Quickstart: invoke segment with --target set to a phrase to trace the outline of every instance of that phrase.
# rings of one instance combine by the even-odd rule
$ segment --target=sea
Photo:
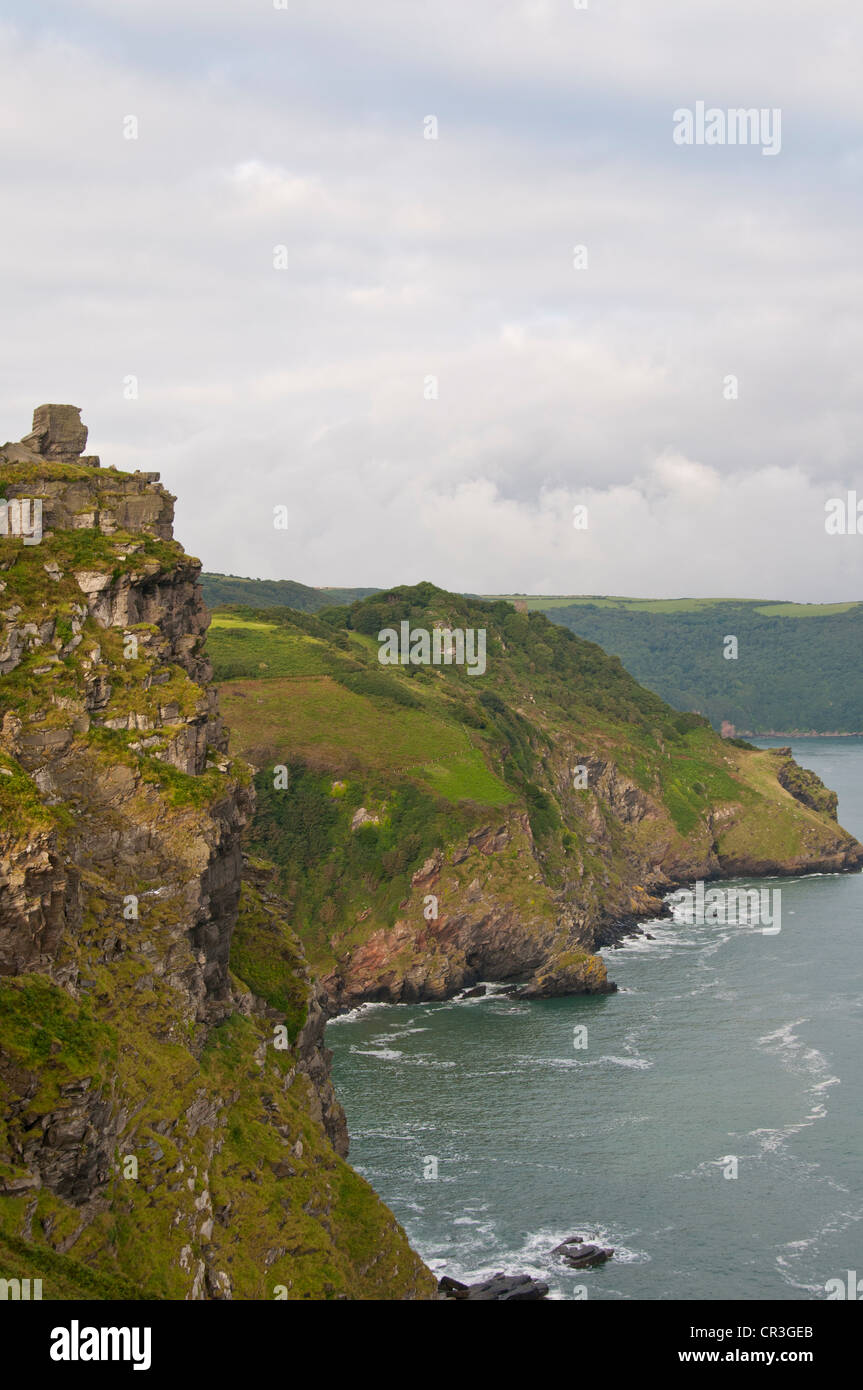
[[[602,953],[619,992],[603,996],[520,1002],[491,985],[487,996],[425,1005],[366,1005],[328,1024],[335,1086],[348,1116],[352,1163],[380,1194],[432,1270],[470,1282],[502,1270],[545,1279],[553,1299],[650,1300],[825,1300],[829,1283],[863,1267],[863,875],[855,873],[737,881],[738,885],[781,890],[781,930],[765,932],[759,924],[682,924],[666,919],[642,924],[648,933]],[[755,739],[761,747],[791,742],[795,757],[838,793],[840,824],[863,840],[863,738]],[[551,1252],[573,1235],[615,1250],[606,1265],[573,1271]]]

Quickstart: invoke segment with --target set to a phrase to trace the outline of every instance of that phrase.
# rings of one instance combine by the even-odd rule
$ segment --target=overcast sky
[[[0,25],[0,176],[2,180],[0,441],[25,434],[36,403],[77,403],[104,464],[157,470],[178,499],[176,535],[210,570],[331,585],[432,582],[469,591],[755,596],[825,601],[863,597],[863,535],[827,536],[824,502],[863,485],[863,270],[861,266],[863,7],[858,0],[587,0],[369,0],[197,0],[6,0]],[[781,147],[675,144],[674,111],[706,107],[781,109]],[[573,506],[587,506],[587,530],[573,528]],[[275,506],[288,507],[289,529],[274,529]],[[574,267],[574,246],[586,247],[587,268]]]

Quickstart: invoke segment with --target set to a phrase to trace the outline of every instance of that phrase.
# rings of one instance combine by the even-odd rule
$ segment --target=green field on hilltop
[[[486,597],[502,597],[511,603],[526,602],[529,610],[544,611],[575,606],[588,606],[597,608],[647,612],[688,612],[739,601],[737,600],[710,598],[693,598],[645,600],[614,596],[536,596],[521,594],[507,595],[490,595]]]
[[[505,595],[488,595],[489,598],[503,598],[510,603],[525,602],[529,611],[546,611],[563,608],[580,607],[643,613],[694,613],[723,606],[748,607],[762,615],[789,617],[824,617],[853,610],[858,604],[851,602],[824,604],[811,604],[732,598],[637,599],[619,596],[543,596],[520,594]]]

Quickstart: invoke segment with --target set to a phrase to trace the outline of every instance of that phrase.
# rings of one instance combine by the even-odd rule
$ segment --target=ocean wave
[[[648,1264],[651,1258],[647,1251],[629,1244],[624,1234],[610,1227],[577,1220],[564,1226],[545,1227],[514,1244],[500,1237],[496,1246],[493,1239],[494,1227],[461,1227],[457,1241],[443,1246],[437,1242],[427,1253],[420,1247],[420,1252],[432,1268],[442,1269],[469,1284],[488,1278],[503,1268],[516,1271],[549,1283],[550,1298],[556,1301],[572,1299],[576,1286],[582,1286],[589,1292],[599,1284],[606,1294],[613,1293],[612,1283],[616,1266]],[[587,1242],[613,1248],[615,1253],[611,1261],[593,1269],[574,1269],[551,1252],[575,1232]],[[488,1237],[489,1228],[492,1234],[491,1243]]]
[[[405,1065],[410,1065],[433,1070],[442,1069],[455,1069],[457,1062],[450,1060],[441,1060],[433,1057],[427,1054],[420,1054],[415,1056],[403,1056],[402,1059]]]
[[[402,1059],[403,1053],[400,1051],[392,1049],[366,1049],[351,1045],[350,1052],[357,1055],[373,1057],[382,1060],[392,1061]]]
[[[454,1005],[470,1005],[479,1004],[503,997],[508,997],[508,991],[513,987],[502,982],[480,981],[477,984],[459,992],[450,999],[444,1002],[444,1007],[450,1007]],[[484,988],[485,993],[468,997],[470,991],[479,988]]]
[[[387,1043],[399,1040],[408,1036],[429,1031],[428,1028],[420,1027],[409,1027],[407,1026],[390,1032],[379,1034],[370,1040],[371,1045],[376,1046],[380,1043]]]
[[[619,1056],[611,1054],[603,1054],[597,1058],[589,1058],[575,1057],[571,1058],[555,1057],[518,1056],[516,1060],[524,1065],[525,1069],[540,1066],[565,1070],[595,1067],[608,1065],[619,1066],[639,1070],[646,1070],[654,1067],[654,1062],[646,1058],[633,1056]]]
[[[332,1027],[338,1024],[354,1022],[374,1011],[399,1007],[383,1001],[361,1003],[352,1009],[328,1019],[326,1027]]]

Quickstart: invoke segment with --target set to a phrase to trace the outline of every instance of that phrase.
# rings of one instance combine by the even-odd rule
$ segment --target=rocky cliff
[[[635,682],[615,659],[537,614],[518,613],[508,603],[471,600],[425,584],[397,589],[315,617],[285,610],[217,612],[210,640],[235,743],[257,766],[258,809],[249,835],[256,852],[273,861],[311,962],[336,1010],[367,1000],[442,999],[482,980],[507,982],[529,997],[611,989],[599,949],[660,909],[669,889],[696,879],[854,869],[863,864],[863,847],[836,823],[836,797],[789,757],[720,738],[699,715],[680,714]],[[445,628],[486,633],[487,670],[473,677],[456,664],[380,665],[378,633],[405,624],[416,634]]]
[[[432,1296],[435,1284],[388,1211],[348,1164],[344,1116],[333,1094],[323,1037],[326,1003],[266,874],[243,861],[240,837],[255,805],[249,769],[230,757],[204,646],[208,617],[198,586],[199,565],[172,539],[173,499],[153,474],[121,474],[81,455],[87,434],[72,406],[38,409],[30,436],[0,453],[0,906],[0,1274],[43,1278],[43,1297],[270,1298],[406,1298]],[[36,502],[41,506],[41,536],[32,525]]]

